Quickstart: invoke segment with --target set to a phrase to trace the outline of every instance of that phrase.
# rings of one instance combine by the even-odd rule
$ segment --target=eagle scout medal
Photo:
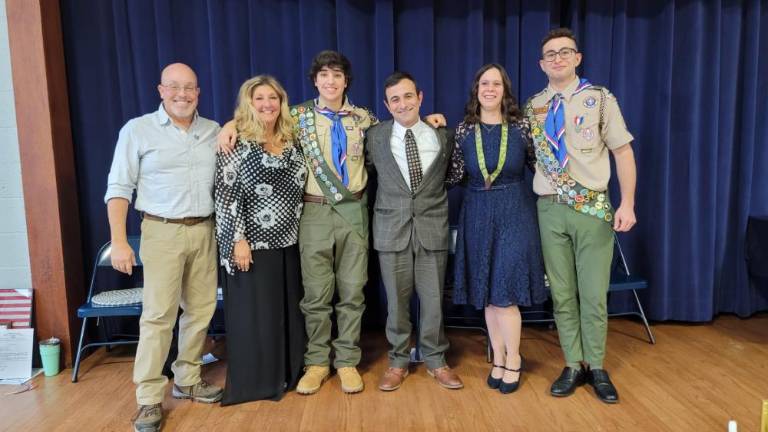
[[[584,122],[584,118],[585,116],[581,115],[583,116],[578,116],[574,117],[574,126],[575,132],[579,133],[581,130],[581,126]]]

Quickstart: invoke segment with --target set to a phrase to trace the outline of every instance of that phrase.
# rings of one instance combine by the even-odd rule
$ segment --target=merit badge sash
[[[341,180],[330,168],[319,146],[316,125],[316,114],[314,110],[314,101],[310,100],[291,108],[290,113],[293,119],[297,137],[310,169],[325,197],[339,214],[357,229],[360,234],[367,238],[368,224],[367,198],[365,194],[361,199],[357,199],[343,184]]]
[[[530,122],[537,164],[550,184],[557,192],[559,201],[566,204],[573,209],[587,215],[590,215],[609,223],[613,221],[613,209],[608,198],[607,191],[596,191],[588,188],[572,178],[553,152],[543,132],[544,127],[537,119],[530,101],[525,108],[525,114]]]

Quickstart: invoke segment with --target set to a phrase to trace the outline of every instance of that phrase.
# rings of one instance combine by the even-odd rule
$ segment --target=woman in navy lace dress
[[[484,308],[487,327],[493,350],[493,367],[488,377],[488,385],[506,394],[515,391],[519,384],[522,361],[519,350],[521,330],[521,317],[518,305],[527,306],[545,301],[544,273],[534,197],[524,177],[526,164],[532,169],[533,157],[530,130],[512,93],[510,80],[504,68],[496,63],[482,66],[475,76],[464,119],[456,128],[456,144],[448,182],[454,184],[467,180],[459,220],[454,269],[454,304],[471,304],[478,309]]]

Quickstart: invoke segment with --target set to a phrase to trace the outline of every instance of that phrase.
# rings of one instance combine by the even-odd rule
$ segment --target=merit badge
[[[343,197],[341,193],[337,193],[334,195],[334,199],[337,201],[341,201]]]
[[[594,137],[594,133],[591,128],[587,128],[582,131],[582,137],[586,140],[588,141],[593,139]]]
[[[584,100],[583,105],[587,108],[594,108],[596,104],[596,100],[594,97],[590,96]]]

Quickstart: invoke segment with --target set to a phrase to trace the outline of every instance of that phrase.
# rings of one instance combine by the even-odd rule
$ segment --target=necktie
[[[346,132],[341,120],[345,116],[349,115],[349,111],[341,111],[335,112],[325,108],[316,108],[316,112],[320,113],[332,121],[331,134],[331,151],[333,158],[333,162],[339,177],[344,186],[348,186],[349,180],[348,171],[346,166],[347,152],[346,154],[347,144],[347,139]]]
[[[407,159],[411,189],[413,193],[417,189],[421,182],[423,177],[422,168],[417,145],[414,134],[411,129],[407,129],[405,136],[405,150]]]

